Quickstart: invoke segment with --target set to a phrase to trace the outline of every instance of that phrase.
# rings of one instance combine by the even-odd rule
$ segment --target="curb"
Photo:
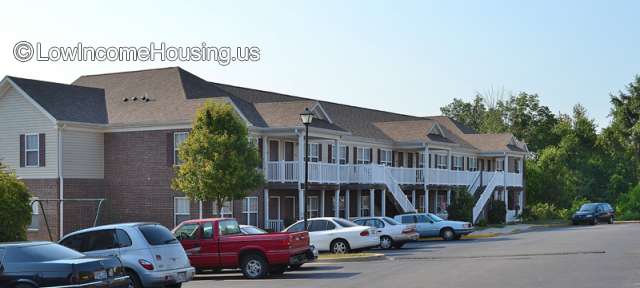
[[[315,262],[326,263],[349,262],[365,262],[383,260],[387,258],[384,254],[376,253],[369,256],[363,256],[345,257],[322,259],[318,258]]]
[[[623,221],[616,221],[618,220],[614,221],[614,224],[636,224],[640,223],[640,220]]]

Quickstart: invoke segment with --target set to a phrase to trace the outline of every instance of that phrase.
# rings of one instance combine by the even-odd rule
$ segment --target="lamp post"
[[[305,127],[305,136],[304,140],[305,148],[305,162],[304,189],[302,194],[304,207],[303,214],[304,225],[304,229],[307,230],[307,213],[306,194],[308,186],[308,175],[309,145],[308,140],[309,126],[313,119],[313,113],[306,107],[304,112],[300,114],[301,120]]]

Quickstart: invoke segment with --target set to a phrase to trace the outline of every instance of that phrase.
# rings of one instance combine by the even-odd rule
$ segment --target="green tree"
[[[473,215],[473,208],[475,204],[475,201],[472,195],[465,188],[461,188],[453,191],[453,200],[449,206],[447,207],[448,219],[453,220],[464,221],[471,222]]]
[[[478,131],[481,130],[486,111],[486,108],[484,104],[484,100],[479,93],[476,96],[472,102],[465,102],[460,99],[454,98],[453,102],[445,106],[440,109],[442,114],[452,118]]]
[[[193,124],[193,129],[179,149],[179,156],[182,161],[172,182],[172,189],[185,193],[189,198],[199,201],[218,201],[217,211],[219,216],[222,208],[220,204],[226,201],[244,197],[246,193],[259,187],[264,184],[264,176],[257,168],[260,162],[259,154],[255,146],[249,142],[246,124],[237,116],[231,105],[207,101],[198,111]]]
[[[26,231],[31,219],[30,195],[25,184],[17,178],[14,174],[7,171],[5,167],[0,164],[0,242],[19,241],[26,240]]]
[[[625,91],[619,91],[617,95],[611,95],[611,102],[613,106],[611,110],[612,122],[610,128],[615,131],[609,136],[615,136],[624,149],[632,158],[632,162],[635,170],[640,169],[640,75],[636,75],[634,81],[627,85]],[[640,175],[635,172],[635,182],[640,181]]]

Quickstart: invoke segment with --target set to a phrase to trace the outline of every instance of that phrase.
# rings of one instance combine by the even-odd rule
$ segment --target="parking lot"
[[[368,262],[320,263],[308,264],[298,271],[288,272],[279,277],[260,280],[245,280],[238,271],[226,271],[220,274],[198,275],[194,281],[184,284],[185,288],[210,287],[403,287],[612,287],[640,287],[640,224],[621,224],[552,228],[513,235],[482,239],[470,239],[450,242],[440,241],[425,241],[408,244],[403,249],[384,251],[388,259]]]

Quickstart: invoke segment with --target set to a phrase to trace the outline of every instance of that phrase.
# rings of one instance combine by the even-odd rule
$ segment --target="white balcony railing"
[[[340,165],[331,163],[309,162],[309,183],[333,183],[385,184],[385,176],[388,171],[398,185],[419,185],[425,183],[424,168],[389,167],[377,164],[350,164]],[[266,177],[269,182],[291,183],[304,180],[304,170],[300,170],[300,161],[269,161],[267,165]],[[467,186],[472,184],[478,177],[479,171],[463,171],[443,169],[428,168],[427,184],[434,185],[456,185]],[[522,173],[506,173],[506,185],[518,187],[522,186]],[[481,177],[482,186],[486,186],[496,172],[483,171]],[[505,182],[500,182],[496,184],[500,186]]]

